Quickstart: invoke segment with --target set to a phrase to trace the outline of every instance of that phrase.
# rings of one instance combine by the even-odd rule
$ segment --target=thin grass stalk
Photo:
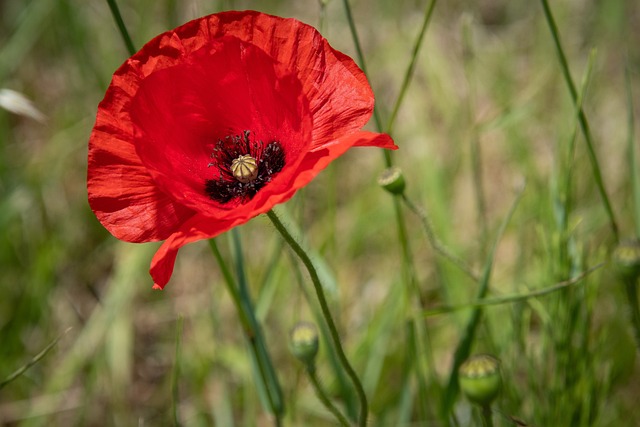
[[[3,380],[0,383],[0,390],[23,374],[31,367],[37,363],[48,354],[48,352],[73,328],[69,327],[60,335],[56,338],[44,348],[41,352],[36,355],[27,363],[15,371]]]
[[[627,96],[627,147],[629,164],[630,178],[632,189],[634,211],[633,209],[636,237],[640,238],[640,174],[635,144],[635,131],[634,110],[631,80],[629,65],[626,66],[625,73],[625,81]]]
[[[121,36],[130,55],[135,54],[136,50],[124,22],[117,4],[115,0],[107,0],[110,9],[119,31]]]
[[[533,291],[492,298],[485,298],[480,301],[475,301],[471,303],[455,305],[447,305],[433,308],[422,313],[426,317],[449,313],[466,309],[475,308],[480,308],[511,303],[523,302],[529,299],[549,295],[579,284],[592,273],[601,268],[606,264],[601,263],[590,268],[579,275],[572,278],[541,289]]]
[[[261,335],[258,329],[258,325],[250,306],[246,306],[246,299],[241,294],[233,276],[226,263],[217,245],[215,239],[209,239],[209,244],[213,254],[223,275],[225,284],[235,306],[246,338],[250,346],[251,351],[258,368],[260,384],[265,391],[267,396],[267,402],[270,411],[275,417],[276,425],[280,426],[283,409],[282,403],[278,404],[278,395],[274,396],[273,392],[278,389],[269,386],[268,373],[268,366],[271,365],[270,359],[264,348],[260,346]],[[280,402],[282,402],[281,393],[280,395]]]
[[[428,405],[429,399],[427,393],[427,387],[425,379],[425,375],[422,371],[422,365],[420,362],[424,356],[420,352],[417,331],[417,323],[423,320],[419,317],[407,321],[405,327],[407,336],[408,350],[406,354],[407,359],[406,364],[407,376],[403,382],[407,387],[410,383],[408,376],[412,371],[417,381],[418,397],[419,401],[418,410],[421,420],[427,420],[429,417],[429,410]],[[426,357],[431,357],[430,352]],[[433,361],[429,364],[433,365]]]
[[[448,383],[443,396],[443,411],[442,415],[444,419],[449,419],[455,400],[459,391],[458,376],[458,370],[462,363],[469,357],[472,345],[475,338],[476,332],[481,320],[482,307],[474,308],[468,321],[464,332],[455,350],[453,363],[449,375]],[[476,295],[476,301],[479,302],[485,298],[489,288],[490,277],[493,265],[494,258],[498,244],[502,237],[524,192],[524,186],[517,193],[509,211],[502,222],[491,247],[484,268]]]
[[[327,16],[327,4],[329,0],[318,0],[319,4],[319,12],[318,29],[320,33],[324,33],[326,28]]]
[[[399,93],[386,126],[386,133],[391,134],[399,110],[414,73],[418,55],[421,47],[434,9],[437,2],[437,0],[431,0],[426,9],[425,12],[422,25],[412,51],[412,54],[409,65],[406,69]]]
[[[304,250],[298,243],[278,217],[274,210],[270,210],[267,214],[275,227],[292,249],[296,253],[307,269],[311,278],[324,319],[329,329],[332,340],[333,346],[342,365],[345,371],[351,380],[358,396],[360,403],[359,426],[364,427],[367,425],[368,411],[368,404],[366,395],[357,374],[350,364],[344,352],[336,326],[332,316],[316,269],[312,261]]]
[[[561,254],[561,258],[564,263],[568,263],[568,248],[569,238],[568,234],[569,218],[572,211],[573,197],[572,198],[573,168],[573,163],[575,152],[579,112],[582,107],[582,103],[585,98],[588,85],[595,60],[595,50],[590,53],[588,65],[582,80],[579,94],[575,109],[576,121],[569,142],[569,146],[565,155],[564,167],[566,172],[565,173],[563,194],[558,195],[562,200],[562,216],[559,227],[563,247],[560,248]]]
[[[245,271],[244,258],[242,251],[242,244],[238,227],[231,229],[234,258],[236,262],[236,275],[238,279],[238,287],[242,305],[246,311],[249,319],[252,323],[256,350],[256,361],[265,385],[271,408],[273,414],[276,418],[276,424],[281,426],[282,418],[284,411],[284,405],[281,388],[270,356],[267,350],[264,338],[252,303]]]
[[[369,75],[367,69],[364,55],[362,49],[349,2],[349,0],[343,0],[343,3],[348,23],[354,44],[360,65],[361,69],[367,76]],[[378,109],[374,105],[373,115],[377,131],[382,131],[382,121],[380,117]],[[382,150],[384,156],[386,167],[392,166],[392,160],[390,150]]]
[[[611,229],[616,243],[619,241],[619,234],[618,227],[610,201],[606,191],[599,163],[595,152],[593,140],[588,121],[582,107],[578,105],[578,93],[569,69],[568,62],[560,41],[559,32],[547,0],[541,0],[546,21],[549,27],[560,63],[562,72],[567,86],[570,92],[572,100],[578,111],[578,118],[587,146],[587,150],[592,167],[592,170],[596,184],[604,205],[606,213],[609,219]]]
[[[464,69],[468,84],[468,95],[466,98],[466,119],[470,129],[469,141],[471,165],[471,177],[476,207],[477,223],[480,234],[481,249],[483,256],[486,252],[488,243],[487,209],[487,205],[484,187],[483,168],[479,133],[479,129],[475,117],[476,95],[476,86],[473,77],[473,42],[470,28],[471,24],[470,19],[464,19],[462,32]]]
[[[403,193],[400,197],[405,204],[419,219],[423,227],[429,243],[438,254],[446,258],[457,266],[458,268],[475,281],[479,281],[479,275],[474,271],[460,258],[451,252],[436,236],[429,218],[425,211],[421,209],[415,204]]]
[[[172,398],[171,409],[173,424],[176,427],[180,425],[178,417],[178,409],[179,389],[178,385],[179,371],[179,364],[181,353],[180,349],[181,347],[183,324],[183,317],[181,314],[178,319],[176,327],[175,350],[174,365],[171,378],[171,384]]]

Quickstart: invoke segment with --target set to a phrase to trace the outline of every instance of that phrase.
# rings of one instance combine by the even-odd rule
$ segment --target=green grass
[[[503,389],[494,405],[493,425],[512,426],[517,418],[532,426],[634,426],[640,424],[637,352],[624,284],[608,262],[618,240],[638,237],[640,204],[637,131],[640,82],[640,4],[636,1],[579,2],[553,1],[546,16],[543,2],[509,1],[477,2],[439,1],[428,19],[431,1],[351,0],[352,29],[343,2],[121,0],[117,2],[134,47],[187,20],[220,10],[253,8],[299,19],[320,28],[334,47],[363,62],[376,95],[379,126],[390,129],[400,149],[387,158],[374,150],[354,149],[335,162],[277,213],[312,255],[347,357],[359,376],[369,401],[369,426],[481,426],[480,411],[458,393],[455,368],[469,354],[490,353],[502,360]],[[285,426],[339,425],[316,395],[303,366],[288,353],[288,331],[298,320],[314,320],[321,332],[317,371],[321,386],[348,419],[357,419],[360,404],[332,346],[308,273],[265,216],[215,240],[226,274],[204,241],[182,249],[170,285],[162,292],[152,291],[147,267],[157,244],[132,245],[117,241],[97,222],[86,201],[86,146],[97,108],[113,72],[129,55],[106,0],[7,0],[0,3],[0,87],[24,93],[47,118],[44,124],[0,109],[0,426],[166,425],[272,426],[273,405],[262,381],[281,388]],[[407,181],[406,197],[418,211],[378,188],[376,178],[389,162],[402,168]],[[242,282],[242,302],[250,305],[264,342],[253,348],[228,288]],[[480,279],[475,281],[449,255],[461,259]],[[425,212],[438,244],[424,231]],[[362,54],[357,53],[352,31],[357,32]]]

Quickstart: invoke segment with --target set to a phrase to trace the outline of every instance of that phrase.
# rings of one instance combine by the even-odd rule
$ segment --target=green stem
[[[349,427],[349,422],[333,403],[331,401],[321,385],[314,365],[310,364],[306,366],[306,371],[313,386],[317,396],[323,404],[334,416],[343,427]]]
[[[274,368],[264,342],[246,287],[246,283],[237,286],[232,274],[222,256],[214,239],[210,239],[209,244],[225,279],[225,283],[234,303],[242,325],[245,336],[250,346],[253,357],[257,366],[260,380],[265,391],[270,412],[274,415],[276,425],[280,427],[284,408],[281,391]],[[241,283],[245,281],[242,257],[238,258],[238,251],[242,252],[235,241],[235,253],[238,264],[238,277]]]
[[[587,149],[597,187],[603,201],[606,212],[608,216],[611,228],[616,242],[619,242],[619,233],[617,224],[610,201],[607,195],[598,161],[594,147],[593,140],[586,116],[582,107],[578,104],[579,99],[577,90],[570,73],[568,62],[562,47],[558,30],[547,0],[541,0],[545,17],[550,29],[554,42],[564,78],[571,95],[574,105],[578,110],[578,119],[587,145]]]
[[[183,326],[183,318],[181,314],[177,320],[175,344],[175,354],[174,365],[171,379],[172,401],[172,410],[173,426],[179,426],[180,424],[178,418],[178,405],[179,393],[178,384],[179,372],[180,350]]]
[[[35,356],[26,364],[11,374],[5,379],[0,382],[0,390],[20,376],[47,355],[47,354],[69,331],[73,328],[69,327],[60,335],[50,343],[39,353]]]
[[[350,30],[354,43],[360,66],[365,75],[368,75],[366,64],[359,38],[351,10],[350,5],[348,0],[343,0],[343,4],[345,9]],[[373,115],[376,127],[378,131],[382,131],[382,122],[378,110],[378,108],[374,107]],[[386,167],[390,167],[392,165],[391,152],[388,150],[382,150],[384,156]]]
[[[231,229],[231,234],[233,245],[234,258],[236,262],[236,275],[238,279],[238,287],[242,305],[245,309],[252,324],[254,332],[253,340],[255,340],[256,360],[260,373],[266,389],[271,411],[275,417],[276,425],[281,425],[281,421],[284,411],[284,407],[282,393],[271,358],[267,350],[264,337],[257,319],[249,291],[248,283],[245,272],[244,261],[242,250],[242,244],[238,227]]]
[[[522,302],[530,299],[548,295],[573,286],[579,283],[590,274],[604,266],[604,262],[599,264],[568,280],[562,281],[550,286],[528,292],[509,295],[505,295],[500,297],[486,298],[469,303],[456,305],[446,305],[437,307],[423,312],[425,317],[449,313],[465,309],[476,308],[482,308],[491,306]]]
[[[417,206],[404,194],[402,194],[401,199],[405,204],[420,220],[428,240],[435,251],[442,256],[448,259],[458,267],[471,278],[475,281],[479,281],[479,275],[475,272],[461,259],[454,254],[443,244],[439,241],[434,232],[429,218],[426,213]]]
[[[492,411],[490,405],[483,405],[481,408],[481,414],[483,427],[493,427]]]
[[[476,92],[476,84],[474,62],[474,46],[470,20],[466,19],[463,22],[462,34],[463,48],[463,62],[466,79],[468,83],[468,95],[466,98],[466,105],[465,112],[467,123],[469,127],[469,139],[471,170],[471,176],[476,208],[477,222],[480,235],[480,245],[482,254],[486,254],[488,242],[487,203],[484,188],[483,167],[479,128],[475,117],[476,101],[477,97]]]
[[[351,366],[346,356],[342,347],[337,329],[329,308],[317,271],[312,261],[304,250],[280,220],[274,210],[266,212],[275,227],[292,249],[299,257],[307,269],[311,278],[322,313],[329,330],[338,358],[352,382],[360,401],[360,407],[359,426],[365,427],[367,423],[368,411],[368,407],[367,398],[361,383],[355,371]]]
[[[135,54],[136,50],[122,18],[119,9],[115,0],[106,0],[109,6],[120,33],[122,37],[128,51],[130,55]]]
[[[625,70],[625,75],[627,98],[627,145],[631,186],[632,186],[634,213],[634,218],[636,233],[636,237],[640,238],[640,178],[636,150],[635,135],[634,112],[633,99],[631,87],[630,68],[628,64]]]
[[[419,52],[435,6],[438,0],[432,0],[429,4],[425,12],[423,22],[418,36],[415,42],[409,66],[406,70],[399,94],[394,105],[393,109],[387,124],[386,133],[391,133],[399,110],[414,72]]]
[[[625,289],[628,301],[631,318],[631,322],[633,326],[637,346],[640,350],[640,309],[638,301],[637,280],[636,278],[625,278]]]

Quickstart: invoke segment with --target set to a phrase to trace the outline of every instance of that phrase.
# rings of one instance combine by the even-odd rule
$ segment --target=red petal
[[[99,107],[96,123],[89,142],[88,170],[87,181],[89,203],[101,223],[117,238],[131,242],[144,242],[164,239],[174,231],[176,225],[192,216],[194,212],[174,202],[158,189],[147,170],[142,164],[132,143],[133,127],[127,111],[131,95],[137,88],[137,79],[123,78],[117,72],[111,85]]]
[[[158,186],[171,195],[173,200],[207,216],[221,219],[236,216],[234,204],[220,205],[205,194],[204,187],[207,180],[217,178],[217,169],[208,167],[216,141],[230,135],[239,135],[249,129],[255,138],[266,142],[279,141],[286,150],[287,171],[292,172],[311,142],[311,117],[298,80],[262,51],[235,38],[223,37],[190,56],[189,62],[156,72],[142,81],[131,107],[131,116],[138,127],[136,137],[136,150]],[[270,183],[261,191],[271,191]]]
[[[351,147],[359,147],[370,146],[394,150],[398,148],[389,135],[364,131],[360,131],[340,138],[308,153],[299,166],[294,180],[290,184],[291,190],[291,197],[296,190],[306,185],[321,171],[328,166],[331,162],[344,153]]]
[[[154,289],[163,289],[168,282],[172,274],[174,267],[177,254],[179,249],[186,244],[205,239],[212,238],[236,226],[246,222],[246,220],[239,219],[228,221],[222,221],[205,217],[201,215],[196,215],[184,224],[163,243],[154,256],[151,263],[150,273],[154,281]]]
[[[313,145],[322,145],[351,131],[357,131],[368,122],[373,110],[374,97],[365,75],[351,58],[333,49],[315,28],[293,19],[285,19],[256,12],[246,11],[221,13],[207,17],[211,36],[232,35],[257,46],[282,63],[287,64],[296,72],[310,105],[310,111],[314,118]]]

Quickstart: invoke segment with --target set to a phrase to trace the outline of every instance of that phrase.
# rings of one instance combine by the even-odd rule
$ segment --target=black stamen
[[[250,130],[245,130],[242,135],[228,136],[217,142],[211,155],[212,160],[207,167],[215,166],[219,174],[218,178],[205,181],[205,193],[213,200],[223,204],[233,201],[240,203],[248,201],[265,185],[270,182],[273,176],[283,169],[285,162],[285,155],[282,145],[277,141],[273,141],[267,144],[257,140],[250,141]],[[248,155],[252,157],[258,162],[258,172],[256,178],[249,182],[240,182],[233,174],[231,170],[231,163],[239,157]]]

